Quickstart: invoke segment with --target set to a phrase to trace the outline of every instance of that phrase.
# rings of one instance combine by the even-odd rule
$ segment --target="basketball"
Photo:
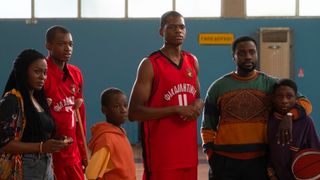
[[[292,170],[293,174],[297,180],[316,180],[320,179],[320,150],[312,149],[305,149],[300,151],[295,155],[295,156],[292,163]]]

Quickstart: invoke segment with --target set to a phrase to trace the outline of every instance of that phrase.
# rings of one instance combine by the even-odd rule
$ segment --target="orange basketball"
[[[320,150],[312,149],[305,149],[300,151],[295,155],[295,157],[292,163],[292,170],[293,174],[297,180],[319,180],[320,178]]]

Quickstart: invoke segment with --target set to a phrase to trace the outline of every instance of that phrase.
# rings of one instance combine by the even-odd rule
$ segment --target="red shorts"
[[[70,166],[60,165],[55,164],[54,168],[54,172],[55,178],[57,180],[84,180],[84,173],[81,162]]]
[[[197,180],[197,167],[192,167],[190,168],[185,168],[168,170],[162,171],[152,172],[149,177],[148,179],[145,171],[143,175],[143,180]]]

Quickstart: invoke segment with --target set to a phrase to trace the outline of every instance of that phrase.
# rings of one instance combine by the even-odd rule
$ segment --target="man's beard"
[[[255,70],[256,66],[254,63],[253,66],[250,68],[245,68],[242,66],[241,68],[243,72],[249,73]]]

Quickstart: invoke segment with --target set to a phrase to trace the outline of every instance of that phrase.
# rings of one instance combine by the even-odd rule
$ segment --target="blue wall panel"
[[[70,63],[77,65],[81,68],[84,76],[85,84],[85,102],[87,109],[87,116],[88,138],[91,137],[89,129],[94,123],[105,120],[100,111],[99,99],[100,93],[103,89],[112,86],[117,87],[125,91],[129,98],[132,85],[135,79],[136,71],[141,59],[150,53],[158,49],[162,46],[162,40],[159,35],[158,30],[159,19],[115,20],[73,20],[69,19],[61,20],[40,20],[34,25],[25,24],[24,20],[0,20],[0,86],[1,92],[8,77],[12,62],[19,52],[25,48],[36,48],[45,54],[47,53],[44,47],[44,38],[46,29],[51,26],[57,24],[63,25],[69,28],[73,34],[74,42],[74,53]],[[320,19],[200,19],[186,19],[187,27],[187,39],[184,45],[184,49],[190,51],[198,57],[200,66],[200,72],[199,76],[202,90],[201,91],[203,99],[207,89],[212,81],[224,74],[234,70],[235,66],[232,59],[230,46],[221,45],[209,46],[200,46],[198,43],[198,33],[234,33],[236,37],[243,35],[251,35],[258,38],[258,29],[261,27],[289,27],[293,29],[294,46],[293,44],[294,55],[293,53],[296,72],[302,67],[306,75],[302,78],[298,78],[296,73],[294,78],[298,84],[300,91],[305,95],[309,97],[313,104],[313,116],[318,131],[320,134],[320,86],[317,79],[316,81],[318,68],[320,64],[318,57],[320,37],[318,33],[320,28]],[[138,128],[137,123],[127,122],[124,126],[132,143],[138,143]],[[199,128],[201,122],[200,117],[198,122]]]

